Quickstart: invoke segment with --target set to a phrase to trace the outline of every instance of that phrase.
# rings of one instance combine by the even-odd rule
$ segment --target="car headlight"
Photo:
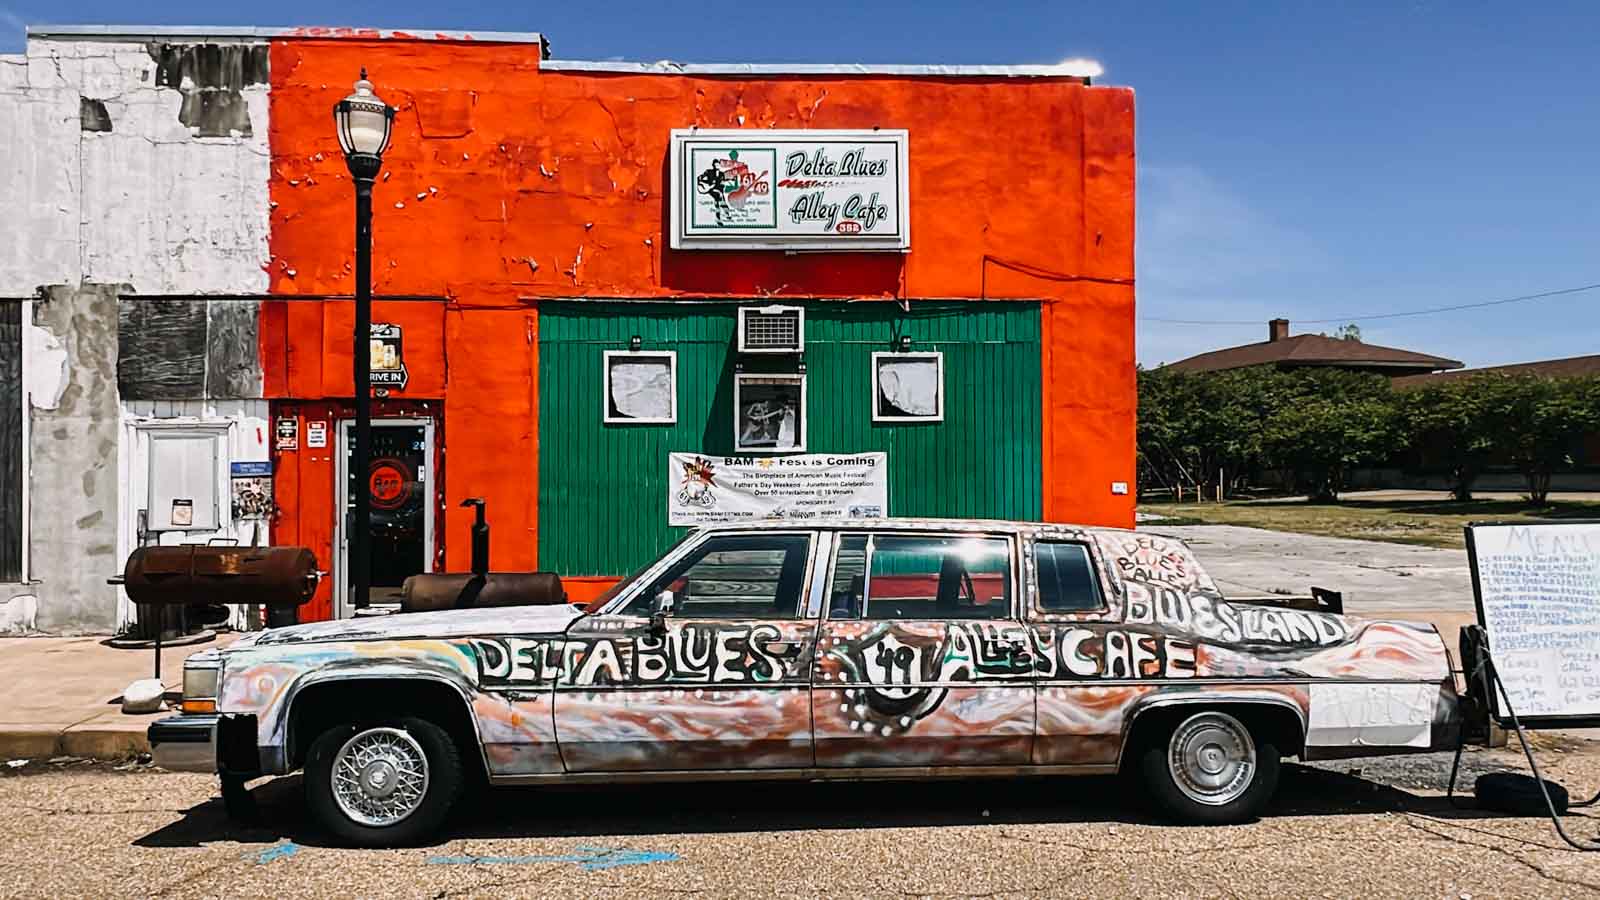
[[[181,711],[185,713],[215,713],[222,671],[221,660],[189,661],[185,663],[183,674]]]

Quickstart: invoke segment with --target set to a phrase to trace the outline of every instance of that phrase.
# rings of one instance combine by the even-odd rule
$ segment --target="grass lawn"
[[[1225,524],[1316,535],[1376,540],[1450,548],[1464,548],[1463,525],[1475,521],[1518,521],[1544,519],[1600,519],[1600,502],[1561,501],[1538,507],[1521,500],[1484,500],[1461,503],[1432,500],[1403,501],[1354,499],[1332,503],[1311,503],[1299,497],[1277,500],[1198,503],[1140,503],[1139,511],[1177,518],[1183,524]]]

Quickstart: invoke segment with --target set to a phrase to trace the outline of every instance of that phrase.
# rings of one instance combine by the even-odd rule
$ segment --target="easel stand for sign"
[[[1470,667],[1467,673],[1469,682],[1476,681],[1487,687],[1492,685],[1498,692],[1498,697],[1505,705],[1506,718],[1514,729],[1550,818],[1558,834],[1569,846],[1581,851],[1600,851],[1600,841],[1579,840],[1568,833],[1549,793],[1549,783],[1544,779],[1533,754],[1526,731],[1518,718],[1486,648],[1480,647],[1477,660],[1462,660]],[[1466,740],[1461,740],[1456,750],[1447,792],[1448,801],[1457,808],[1455,790]],[[1587,808],[1600,802],[1600,791],[1584,802],[1568,803],[1568,809]]]
[[[1560,809],[1585,808],[1600,802],[1600,793],[1581,803],[1557,802],[1534,757],[1526,728],[1583,728],[1600,726],[1600,694],[1592,687],[1600,672],[1594,662],[1600,658],[1600,521],[1472,522],[1464,529],[1479,625],[1462,628],[1462,662],[1467,675],[1467,700],[1486,726],[1490,721],[1515,731],[1532,773],[1537,792],[1561,839],[1576,850],[1600,850],[1600,841],[1576,839],[1565,830]],[[1494,794],[1505,796],[1507,808],[1537,804],[1532,791],[1514,781],[1500,784]],[[1453,804],[1462,748],[1458,746],[1447,795]],[[1481,807],[1490,796],[1489,784],[1480,778],[1477,792]],[[1514,693],[1525,709],[1520,717],[1511,703]],[[1491,656],[1491,648],[1498,651],[1499,663]]]

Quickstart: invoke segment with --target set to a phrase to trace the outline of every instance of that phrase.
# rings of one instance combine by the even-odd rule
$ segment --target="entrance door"
[[[434,522],[433,424],[431,419],[391,418],[372,420],[370,465],[363,475],[350,463],[353,452],[353,420],[339,421],[338,507],[345,512],[337,521],[336,588],[335,615],[342,618],[356,614],[352,595],[353,575],[349,565],[349,543],[357,489],[370,491],[372,509],[369,551],[371,604],[376,607],[396,607],[400,600],[400,587],[408,576],[433,570]]]
[[[1006,535],[885,531],[872,534],[842,534],[839,538],[813,684],[815,755],[819,767],[880,767],[1026,764],[1029,760],[1035,723],[1032,643],[1015,610],[1016,573],[1014,541]]]

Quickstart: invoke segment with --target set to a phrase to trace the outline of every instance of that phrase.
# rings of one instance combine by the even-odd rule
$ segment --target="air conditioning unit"
[[[751,353],[796,354],[804,351],[804,311],[802,307],[784,306],[768,306],[764,307],[740,307],[738,311],[738,341],[737,348],[740,353]]]

